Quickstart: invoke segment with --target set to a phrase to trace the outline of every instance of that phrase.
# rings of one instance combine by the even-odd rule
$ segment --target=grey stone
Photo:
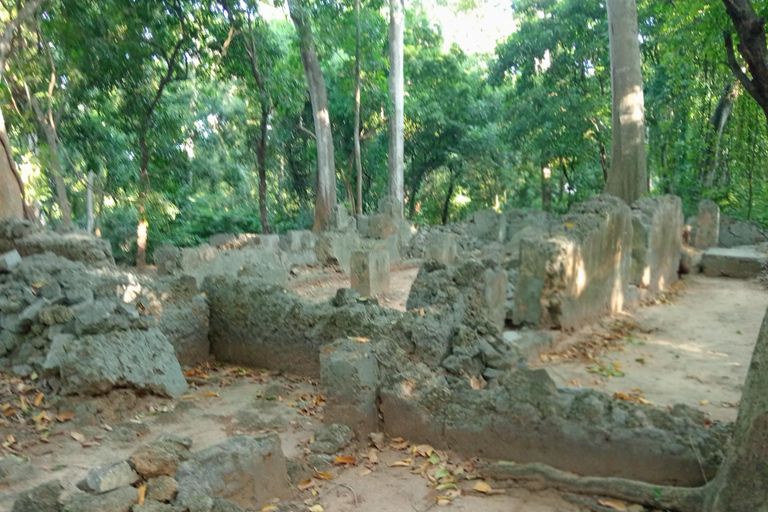
[[[41,485],[27,491],[22,492],[16,500],[12,508],[12,512],[60,512],[60,507],[59,498],[62,491],[62,487],[59,481],[55,480]]]
[[[61,380],[62,392],[66,394],[97,394],[104,393],[115,387],[128,386],[172,397],[179,397],[188,387],[171,345],[163,334],[155,328],[146,331],[132,330],[76,338],[70,335],[59,335],[54,338],[43,367],[47,372],[56,374]]]
[[[62,301],[64,297],[61,286],[58,282],[54,280],[50,280],[38,289],[38,296],[46,299],[52,302]]]
[[[338,452],[349,444],[354,438],[354,431],[348,425],[342,424],[332,424],[323,427],[315,432],[315,441],[308,446],[312,452],[330,455]]]
[[[273,498],[287,498],[292,494],[287,481],[286,461],[281,449],[279,436],[273,433],[253,437],[247,436],[234,436],[225,441],[194,454],[194,458],[181,464],[175,476],[180,485],[175,504],[191,507],[194,502],[204,505],[199,510],[211,510],[214,505],[213,496],[229,500],[244,508],[260,508]]]
[[[704,251],[701,261],[701,266],[705,275],[713,277],[722,276],[736,278],[749,278],[756,277],[764,272],[768,263],[768,255],[763,248],[752,246],[742,246],[744,247],[720,248],[712,248]]]
[[[754,222],[748,221],[738,221],[726,215],[720,215],[719,238],[719,245],[722,247],[732,247],[748,245],[754,245],[768,242],[768,236],[763,227]]]
[[[378,409],[376,404],[378,393],[378,364],[371,344],[349,339],[339,339],[320,353],[321,380],[326,390],[328,401],[325,405],[325,421],[329,423],[342,423],[351,427],[360,439],[365,439],[368,433],[378,430]]]
[[[332,266],[336,266],[344,272],[349,272],[351,267],[351,261],[352,253],[360,246],[360,239],[356,232],[352,231],[326,231],[319,234],[317,240],[315,247],[316,259],[323,265]]]
[[[127,329],[130,323],[127,318],[123,318],[116,314],[116,303],[110,300],[97,300],[93,302],[82,303],[72,308],[75,320],[75,330],[78,335],[89,335],[106,333],[118,329]]]
[[[163,503],[153,500],[147,499],[143,505],[134,505],[131,510],[131,512],[185,512],[185,509],[181,507],[169,504]]]
[[[219,249],[239,249],[247,245],[253,245],[259,243],[260,236],[252,233],[242,233],[238,234],[232,233],[220,233],[209,236],[209,244]]]
[[[76,495],[64,504],[61,512],[129,512],[134,505],[138,503],[138,492],[136,488],[130,487],[123,487],[101,494],[88,494]]]
[[[33,368],[29,365],[25,364],[20,364],[12,366],[12,373],[18,377],[26,377],[30,375],[34,372]]]
[[[0,356],[4,355],[14,350],[18,346],[19,342],[19,337],[10,331],[4,330],[0,330]]]
[[[240,506],[235,503],[228,500],[222,498],[216,497],[213,504],[212,512],[243,512],[243,510]]]
[[[140,477],[131,467],[127,462],[123,461],[112,464],[106,464],[93,467],[86,476],[85,483],[88,490],[95,493],[104,493],[116,489],[120,487],[129,486],[138,481]]]
[[[371,249],[373,250],[356,251],[352,253],[351,260],[351,287],[364,296],[377,296],[388,293],[390,288],[390,270],[389,253],[380,249]]]
[[[170,244],[164,244],[154,250],[153,259],[158,271],[158,275],[162,276],[171,275],[181,270],[181,250],[178,248]]]
[[[94,299],[94,294],[92,289],[86,288],[78,288],[80,289],[66,290],[65,295],[66,299],[69,305],[74,305],[86,302],[92,302]]]
[[[719,240],[719,235],[720,215],[719,206],[710,199],[704,199],[699,204],[697,220],[693,246],[698,249],[707,249],[711,247],[717,247]]]
[[[666,195],[642,198],[632,205],[633,238],[630,283],[654,293],[665,290],[677,280],[681,257],[683,225],[682,202],[678,196]]]
[[[189,449],[190,442],[186,439],[169,436],[161,436],[160,438],[138,449],[132,453],[129,459],[135,470],[145,478],[159,477],[163,475],[170,476],[174,475],[181,463],[190,458]]]
[[[21,257],[16,249],[13,250],[0,255],[0,272],[4,272],[9,271],[18,265],[21,261]]]
[[[30,461],[21,457],[15,455],[9,454],[0,459],[0,483],[5,484],[10,484],[32,479],[37,476],[37,471]]]
[[[69,307],[61,305],[54,305],[40,310],[39,315],[39,320],[44,324],[50,326],[56,324],[65,324],[71,321],[75,317],[72,311]]]
[[[170,476],[165,475],[161,475],[150,479],[147,482],[147,498],[155,501],[162,502],[172,501],[175,497],[178,490],[178,482]]]
[[[434,260],[441,264],[448,266],[456,264],[458,260],[458,236],[452,233],[435,233],[430,236],[426,254],[426,258]]]
[[[50,302],[44,299],[35,302],[27,307],[18,315],[4,315],[2,326],[3,328],[18,334],[24,334],[29,330],[33,323],[38,322],[40,311],[48,305]]]

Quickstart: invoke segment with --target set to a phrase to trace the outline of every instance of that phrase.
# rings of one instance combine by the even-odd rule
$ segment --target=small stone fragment
[[[138,449],[130,457],[130,461],[133,465],[136,471],[146,478],[150,478],[165,475],[172,476],[176,471],[180,463],[188,459],[190,455],[188,449],[182,442],[168,438],[162,438]]]
[[[0,272],[5,272],[9,271],[16,266],[21,262],[21,257],[16,249],[13,250],[0,255]]]
[[[315,433],[315,441],[309,445],[310,450],[315,453],[332,454],[336,453],[349,444],[354,437],[354,433],[349,426],[342,424],[332,424],[322,428]]]
[[[103,494],[84,494],[78,495],[63,505],[62,512],[130,512],[132,506],[138,503],[138,492],[136,488],[130,487],[122,487]]]
[[[175,479],[166,475],[162,475],[157,477],[149,479],[147,483],[147,499],[154,500],[160,502],[167,502],[173,500],[177,493],[179,485]]]
[[[60,508],[59,497],[62,491],[62,487],[59,481],[55,480],[21,493],[14,504],[11,512],[59,512]]]
[[[91,492],[100,493],[108,492],[117,488],[131,485],[139,480],[140,476],[134,471],[127,462],[123,461],[115,464],[108,464],[96,466],[91,469],[88,474],[85,481],[87,489]]]

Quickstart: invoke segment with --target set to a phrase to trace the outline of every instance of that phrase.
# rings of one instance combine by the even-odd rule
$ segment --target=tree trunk
[[[442,225],[446,225],[449,217],[449,212],[450,202],[452,198],[454,190],[454,181],[452,176],[449,187],[443,206],[441,218]]]
[[[402,0],[390,0],[389,53],[390,62],[389,79],[389,88],[391,107],[389,122],[388,186],[389,196],[397,200],[401,215],[403,211],[404,195],[403,183],[404,177],[404,86],[403,63],[404,28],[404,13]]]
[[[551,169],[548,167],[543,167],[541,172],[542,186],[542,210],[547,212],[551,211],[551,207],[552,195],[550,181],[551,183]]]
[[[0,218],[28,218],[23,185],[14,160],[1,109],[0,110],[0,141],[2,153],[0,153]]]
[[[719,162],[720,148],[724,129],[728,119],[733,110],[735,100],[739,91],[738,86],[727,86],[720,98],[713,114],[709,122],[715,130],[715,135],[716,139],[714,153],[708,143],[707,147],[704,172],[706,173],[703,185],[705,187],[711,187],[714,181]]]
[[[266,161],[267,129],[270,108],[263,100],[261,103],[260,137],[257,144],[257,157],[259,180],[259,204],[261,228],[263,234],[268,234],[272,233],[269,223],[268,216],[267,202]]]
[[[88,233],[93,234],[94,226],[93,192],[93,184],[95,175],[91,170],[87,176],[86,203],[86,212],[87,218],[86,225],[86,229]]]
[[[322,72],[317,56],[310,24],[304,7],[299,4],[297,0],[288,0],[289,11],[298,35],[301,59],[308,85],[313,112],[318,164],[314,222],[313,231],[321,231],[329,227],[332,212],[336,202],[336,182],[333,141],[328,106],[327,92]]]
[[[360,79],[360,0],[356,0],[355,6],[356,12],[356,45],[355,68],[355,108],[354,131],[354,147],[355,159],[357,170],[357,215],[363,215],[362,184],[363,176],[361,160],[360,135],[360,112],[361,106]]]
[[[611,70],[612,108],[612,145],[610,170],[604,191],[622,199],[630,204],[648,192],[645,145],[644,105],[636,5],[634,0],[607,0],[606,5],[608,17]]]
[[[146,256],[148,232],[148,225],[145,206],[147,197],[151,190],[151,184],[148,170],[149,160],[149,150],[146,141],[146,128],[142,128],[142,132],[139,137],[139,144],[141,153],[139,179],[140,179],[138,196],[137,200],[138,212],[137,237],[137,250],[136,265],[139,270],[144,270],[147,266]]]
[[[42,127],[45,134],[51,156],[51,164],[53,168],[54,180],[56,184],[57,202],[61,211],[62,223],[65,227],[72,227],[72,220],[71,207],[68,199],[66,185],[63,176],[60,158],[59,157],[57,137],[53,127],[44,122]]]
[[[723,0],[728,14],[732,21],[739,36],[738,50],[744,59],[752,79],[748,77],[736,59],[730,32],[726,31],[724,36],[728,65],[734,75],[763,110],[768,121],[768,48],[766,42],[765,19],[757,15],[752,4],[751,0]]]

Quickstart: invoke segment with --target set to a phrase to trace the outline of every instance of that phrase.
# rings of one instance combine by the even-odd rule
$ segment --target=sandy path
[[[623,351],[607,352],[601,357],[607,366],[617,363],[626,376],[609,378],[586,371],[589,365],[574,361],[542,364],[538,359],[532,365],[546,367],[557,383],[593,387],[612,393],[629,393],[634,389],[641,389],[643,397],[656,405],[685,404],[706,412],[714,420],[735,420],[742,387],[762,320],[768,305],[768,292],[756,283],[743,280],[690,276],[686,279],[687,289],[671,303],[642,307],[620,318],[639,326],[624,343]],[[588,337],[595,329],[588,329],[562,339],[560,346]]]

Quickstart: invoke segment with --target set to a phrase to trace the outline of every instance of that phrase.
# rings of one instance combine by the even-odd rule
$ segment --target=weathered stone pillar
[[[699,204],[697,223],[693,246],[699,249],[705,249],[718,246],[719,236],[719,220],[720,214],[718,205],[711,200],[705,198]]]
[[[449,233],[433,233],[429,239],[426,255],[428,259],[434,260],[441,264],[448,266],[456,264],[458,260],[458,238],[455,234]]]
[[[376,296],[388,292],[390,287],[390,270],[389,253],[382,248],[376,248],[369,250],[357,251],[352,254],[351,263],[351,287],[363,296]]]

